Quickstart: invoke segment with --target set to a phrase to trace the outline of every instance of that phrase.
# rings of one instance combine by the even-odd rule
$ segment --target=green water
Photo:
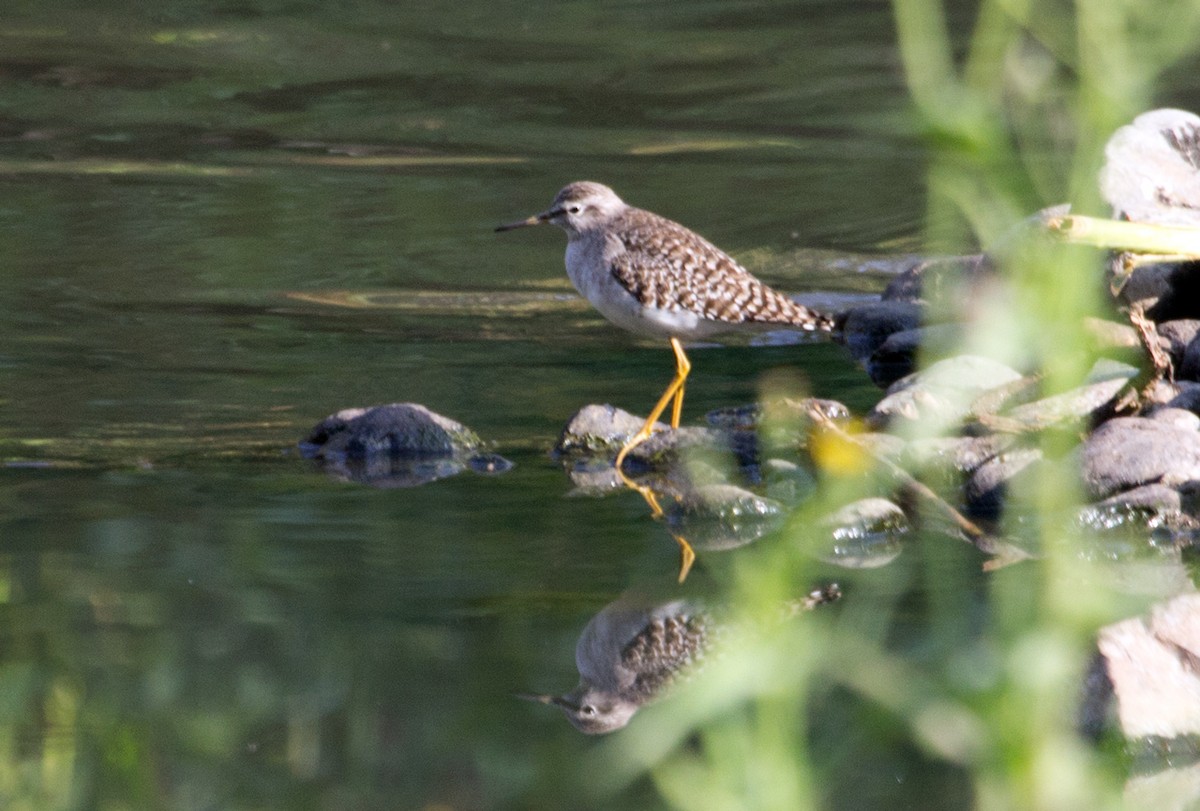
[[[645,411],[668,379],[670,352],[620,334],[574,298],[562,270],[563,236],[555,229],[494,235],[493,225],[542,210],[565,181],[588,178],[609,183],[628,200],[691,225],[785,291],[880,290],[883,279],[801,260],[800,249],[887,255],[918,250],[924,214],[922,145],[909,128],[888,6],[882,3],[455,3],[442,6],[362,2],[82,3],[11,3],[0,20],[0,375],[0,777],[0,804],[7,808],[357,809],[585,807],[576,767],[594,746],[548,709],[515,701],[514,691],[572,687],[574,639],[589,617],[636,580],[671,579],[677,548],[635,494],[580,499],[547,452],[567,416],[589,401]],[[341,407],[416,400],[471,426],[517,466],[504,476],[463,475],[411,490],[380,490],[333,481],[296,455],[293,445],[316,420]],[[687,416],[754,400],[762,375],[786,366],[819,394],[864,407],[874,390],[837,346],[697,348]],[[856,808],[884,797],[961,804],[962,777],[878,736],[845,735],[867,712],[845,704],[815,725],[843,731],[825,766],[831,805]],[[607,807],[657,807],[651,784],[642,780]],[[875,577],[884,592],[907,588],[904,569]]]

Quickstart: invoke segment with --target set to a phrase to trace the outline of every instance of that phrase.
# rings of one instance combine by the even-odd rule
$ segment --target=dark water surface
[[[492,225],[540,211],[567,180],[607,181],[628,200],[693,226],[785,291],[879,290],[882,279],[828,268],[841,252],[888,255],[917,250],[924,211],[922,150],[907,123],[888,6],[883,3],[328,3],[59,3],[15,3],[0,20],[0,538],[0,806],[34,808],[404,808],[581,807],[576,767],[591,745],[551,710],[513,700],[514,691],[571,687],[574,639],[589,617],[636,580],[671,578],[677,549],[635,494],[580,499],[547,452],[566,417],[587,401],[646,410],[668,379],[667,347],[633,342],[578,302],[565,279],[558,230],[492,234]],[[415,400],[470,425],[517,465],[504,476],[465,474],[415,489],[381,490],[333,481],[297,456],[293,445],[315,421],[340,407]],[[818,394],[864,406],[873,390],[837,346],[697,348],[686,416],[754,400],[763,373],[792,368]],[[857,749],[844,738],[828,791],[848,807],[888,790],[960,800],[957,780],[927,769],[913,753]],[[650,783],[638,781],[613,807],[657,806]]]

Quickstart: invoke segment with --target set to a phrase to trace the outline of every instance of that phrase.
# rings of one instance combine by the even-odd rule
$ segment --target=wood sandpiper
[[[676,374],[638,432],[625,443],[614,463],[619,473],[627,452],[650,436],[658,419],[671,403],[671,428],[679,428],[686,379],[691,367],[680,340],[703,339],[719,333],[781,326],[808,331],[832,331],[833,317],[802,306],[759,281],[726,253],[684,226],[653,213],[627,205],[611,188],[595,182],[581,181],[564,186],[548,209],[530,218],[496,227],[499,232],[548,222],[561,227],[569,237],[564,261],[568,275],[577,290],[611,322],[633,333],[669,339],[676,359]]]

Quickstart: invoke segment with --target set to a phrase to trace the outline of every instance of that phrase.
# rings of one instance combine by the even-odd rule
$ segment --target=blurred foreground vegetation
[[[1040,438],[1049,464],[1036,485],[1010,494],[1001,531],[1037,551],[1038,558],[983,573],[984,556],[931,533],[920,538],[889,569],[893,588],[883,590],[872,575],[847,573],[844,610],[750,640],[685,692],[682,712],[676,704],[596,755],[595,774],[629,776],[650,767],[660,792],[676,807],[691,809],[845,807],[920,807],[933,800],[908,791],[904,770],[842,782],[847,773],[889,768],[884,752],[908,751],[932,773],[943,771],[937,803],[946,807],[1061,809],[1124,807],[1132,763],[1120,740],[1084,741],[1078,730],[1081,692],[1100,626],[1142,611],[1158,595],[1130,589],[1094,537],[1073,519],[1079,500],[1070,449],[1078,439],[1058,434]],[[914,114],[930,150],[928,249],[966,254],[996,243],[1036,210],[1069,200],[1077,212],[1101,212],[1096,181],[1105,139],[1139,113],[1163,104],[1161,86],[1200,54],[1200,4],[1090,1],[1044,5],[994,0],[980,2],[966,47],[954,45],[940,4],[931,0],[894,0],[893,5]],[[1044,376],[1049,394],[1077,386],[1094,360],[1081,329],[1083,317],[1102,312],[1103,258],[1098,252],[1038,243],[1003,255],[1006,289],[971,303],[972,323],[960,351],[981,353]],[[817,537],[817,519],[851,497],[870,495],[880,479],[827,469],[819,496],[792,524],[795,545],[744,555],[733,578],[735,592],[750,613],[766,616],[778,599],[806,590],[817,575],[812,559],[796,553]],[[918,429],[935,435],[941,425]]]

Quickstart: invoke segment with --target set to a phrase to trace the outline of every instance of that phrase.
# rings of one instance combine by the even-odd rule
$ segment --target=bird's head
[[[575,690],[560,696],[540,694],[519,694],[522,699],[558,706],[574,727],[587,734],[598,735],[613,732],[626,726],[639,708],[639,704],[591,687],[582,682]]]
[[[627,206],[614,191],[605,185],[589,181],[576,181],[561,189],[548,209],[526,219],[498,226],[495,230],[504,231],[546,223],[556,224],[569,234],[578,234],[603,225]]]

